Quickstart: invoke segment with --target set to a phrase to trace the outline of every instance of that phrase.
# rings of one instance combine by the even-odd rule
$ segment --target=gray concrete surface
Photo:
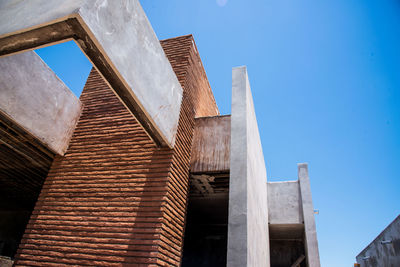
[[[300,195],[299,182],[297,181],[286,181],[282,182],[268,182],[268,216],[270,224],[281,224],[285,225],[292,224],[303,224],[303,218]]]
[[[230,172],[229,203],[228,243],[227,260],[227,266],[262,266],[270,266],[269,251],[268,212],[267,196],[266,171],[259,133],[253,103],[246,67],[238,67],[232,69],[232,100],[231,133]]]
[[[400,266],[400,215],[391,223],[369,244],[360,254],[356,256],[357,263],[359,263],[361,267],[376,267],[380,266],[391,267],[395,267]]]
[[[123,102],[131,111],[146,130],[149,135],[157,144],[170,146],[174,145],[180,111],[180,107],[182,96],[182,89],[170,64],[138,0],[71,0],[67,1],[49,0],[33,0],[29,1],[5,0],[0,2],[0,55],[4,55],[38,47],[67,40],[74,39],[86,54]]]
[[[312,200],[311,189],[308,171],[308,163],[299,163],[298,166],[298,177],[300,188],[300,192],[302,207],[304,221],[305,237],[305,243],[307,263],[309,267],[320,267],[320,261],[316,229],[313,204]]]
[[[15,262],[10,259],[12,258],[0,256],[0,266],[3,267],[12,267],[14,263]]]
[[[230,128],[231,130],[230,115],[225,116],[201,117],[195,119],[195,129],[192,144],[191,161],[191,165],[190,169],[192,173],[225,172],[229,172],[230,150]]]
[[[0,58],[0,113],[8,118],[24,129],[52,151],[58,154],[62,155],[66,152],[69,142],[81,113],[82,106],[79,100],[55,74],[41,59],[34,51],[28,52]]]

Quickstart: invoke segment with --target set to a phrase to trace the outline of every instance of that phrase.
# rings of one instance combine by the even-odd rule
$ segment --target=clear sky
[[[314,205],[321,212],[316,217],[321,262],[323,267],[353,266],[356,255],[384,229],[400,212],[400,0],[375,1],[363,0],[204,0],[200,1],[174,0],[140,0],[159,39],[163,39],[187,34],[193,34],[218,105],[222,114],[230,114],[231,90],[231,67],[247,64],[265,158],[269,181],[297,180],[297,163],[308,161]],[[73,91],[79,95],[91,65],[73,44],[68,43],[43,49],[38,52]]]

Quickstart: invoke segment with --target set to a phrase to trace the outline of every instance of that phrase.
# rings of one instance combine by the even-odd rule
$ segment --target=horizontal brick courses
[[[157,147],[132,115],[114,94],[107,84],[96,71],[92,69],[80,99],[84,106],[83,112],[70,143],[68,150],[64,157],[56,156],[45,181],[16,256],[16,265],[47,266],[93,265],[110,266],[132,265],[167,266],[179,266],[181,258],[188,192],[189,166],[194,124],[194,119],[197,113],[215,115],[218,111],[191,35],[162,41],[161,43],[184,90],[176,141],[174,149]]]

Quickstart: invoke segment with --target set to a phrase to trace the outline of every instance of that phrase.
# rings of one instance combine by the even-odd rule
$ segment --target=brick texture
[[[56,156],[45,181],[16,256],[16,266],[32,265],[36,266],[73,265],[119,266],[124,265],[179,266],[181,258],[188,192],[189,166],[195,116],[213,116],[219,113],[192,37],[189,35],[162,41],[162,45],[184,90],[176,142],[174,149],[156,147],[132,115],[120,101],[96,71],[92,69],[80,99],[85,107],[70,143],[69,149],[64,157]]]

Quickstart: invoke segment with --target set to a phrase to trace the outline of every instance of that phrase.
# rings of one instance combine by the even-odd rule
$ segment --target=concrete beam
[[[238,67],[232,69],[232,101],[231,134],[230,169],[229,202],[228,241],[227,262],[227,266],[231,267],[234,266],[270,266],[269,251],[268,212],[266,174],[265,164],[253,103],[246,67]]]
[[[192,144],[191,161],[191,165],[190,169],[192,173],[206,173],[229,172],[230,148],[230,130],[231,126],[230,121],[230,116],[215,116],[211,117],[200,117],[195,119],[195,126]]]
[[[138,0],[71,0],[67,1],[51,0],[33,0],[27,1],[5,0],[0,3],[0,56],[40,47],[68,40],[74,39],[101,74],[107,81],[122,101],[135,116],[152,139],[158,144],[173,147],[175,140],[182,96],[182,89],[170,64]]]
[[[302,201],[301,201],[299,185],[299,181],[285,181],[283,182],[268,182],[268,213],[269,223],[272,225],[278,224],[279,225],[284,225],[303,224]]]
[[[314,214],[310,183],[308,171],[308,163],[299,163],[298,166],[298,177],[300,188],[300,192],[301,196],[305,233],[305,243],[307,263],[309,267],[320,267],[320,262],[316,229]]]
[[[30,51],[25,53],[0,58],[0,116],[4,116],[9,120],[21,127],[29,133],[52,151],[62,156],[66,152],[69,142],[81,113],[81,104],[79,100],[42,60],[35,52]]]

